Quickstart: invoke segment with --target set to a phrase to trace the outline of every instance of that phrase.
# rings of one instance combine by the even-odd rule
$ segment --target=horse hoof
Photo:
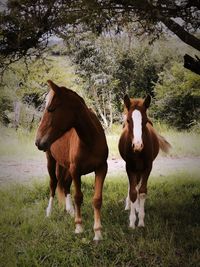
[[[77,224],[76,223],[75,234],[79,234],[83,232],[83,228],[81,224]]]
[[[50,211],[47,207],[46,212],[46,216],[47,218],[50,217],[51,213],[51,209]]]
[[[144,228],[145,226],[144,222],[140,222],[142,223],[138,223],[138,227]]]
[[[125,208],[125,210],[130,210],[130,205],[126,205]]]
[[[66,210],[67,213],[72,217],[76,216],[75,215],[75,214],[74,210],[70,209],[72,210]]]
[[[103,240],[103,238],[101,233],[98,229],[96,232],[95,230],[95,235],[93,239],[93,241],[98,242],[102,240]]]
[[[135,228],[135,224],[130,223],[129,226],[130,228],[134,230]]]

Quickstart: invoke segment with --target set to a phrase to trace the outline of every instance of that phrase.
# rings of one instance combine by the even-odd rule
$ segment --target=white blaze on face
[[[132,145],[134,145],[134,150],[137,151],[141,151],[143,147],[142,134],[142,116],[140,111],[138,110],[134,110],[132,114],[133,126],[133,138]]]

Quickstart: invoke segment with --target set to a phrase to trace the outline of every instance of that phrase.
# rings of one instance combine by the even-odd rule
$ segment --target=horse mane
[[[60,87],[64,89],[65,89],[66,92],[70,93],[70,94],[75,96],[76,98],[80,100],[81,103],[82,101],[82,105],[83,103],[86,107],[86,104],[83,98],[74,91],[70,89],[65,87]]]

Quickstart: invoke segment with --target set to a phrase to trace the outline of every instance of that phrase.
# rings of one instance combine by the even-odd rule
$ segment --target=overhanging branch
[[[184,67],[192,71],[192,72],[196,72],[195,73],[200,75],[200,60],[196,55],[196,59],[195,59],[187,54],[185,54],[184,59]]]
[[[197,38],[193,35],[187,32],[186,30],[173,20],[171,19],[165,18],[161,16],[159,18],[161,22],[165,24],[167,28],[173,32],[175,34],[184,42],[194,48],[200,51],[200,39]]]

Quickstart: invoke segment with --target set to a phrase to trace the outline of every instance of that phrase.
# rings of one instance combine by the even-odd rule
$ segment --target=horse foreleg
[[[130,222],[129,226],[134,229],[135,229],[136,217],[136,211],[138,203],[137,196],[137,189],[136,191],[137,183],[137,177],[133,171],[127,166],[126,165],[126,170],[128,175],[130,187],[129,188],[129,197],[131,202],[130,209],[130,214],[129,218]]]
[[[101,215],[102,197],[103,186],[105,178],[105,177],[107,173],[107,161],[102,167],[95,171],[95,186],[93,199],[94,215],[94,228],[93,226],[95,236],[94,237],[93,241],[98,241],[103,239],[102,236],[101,229],[102,231],[101,219]]]
[[[139,196],[139,208],[138,219],[139,217],[138,227],[143,227],[145,226],[144,222],[145,214],[145,202],[147,194],[147,184],[148,178],[150,174],[152,167],[152,165],[151,165],[143,172],[141,180],[141,186],[139,188],[139,192],[138,190]]]
[[[47,208],[46,209],[46,215],[48,218],[51,214],[53,205],[53,197],[50,197]]]
[[[52,211],[53,204],[53,200],[54,198],[57,185],[56,168],[56,162],[52,156],[47,152],[46,154],[47,158],[47,168],[49,173],[50,179],[50,197],[48,205],[46,211],[46,216],[49,217]]]
[[[144,222],[145,212],[144,207],[146,198],[146,194],[142,194],[144,193],[140,194],[139,195],[139,199],[140,199],[139,203],[140,203],[139,208],[138,219],[139,217],[138,227],[143,227],[145,226]]]
[[[128,184],[128,191],[125,203],[125,210],[130,210],[131,206],[131,203],[129,195],[130,187],[129,182]]]

